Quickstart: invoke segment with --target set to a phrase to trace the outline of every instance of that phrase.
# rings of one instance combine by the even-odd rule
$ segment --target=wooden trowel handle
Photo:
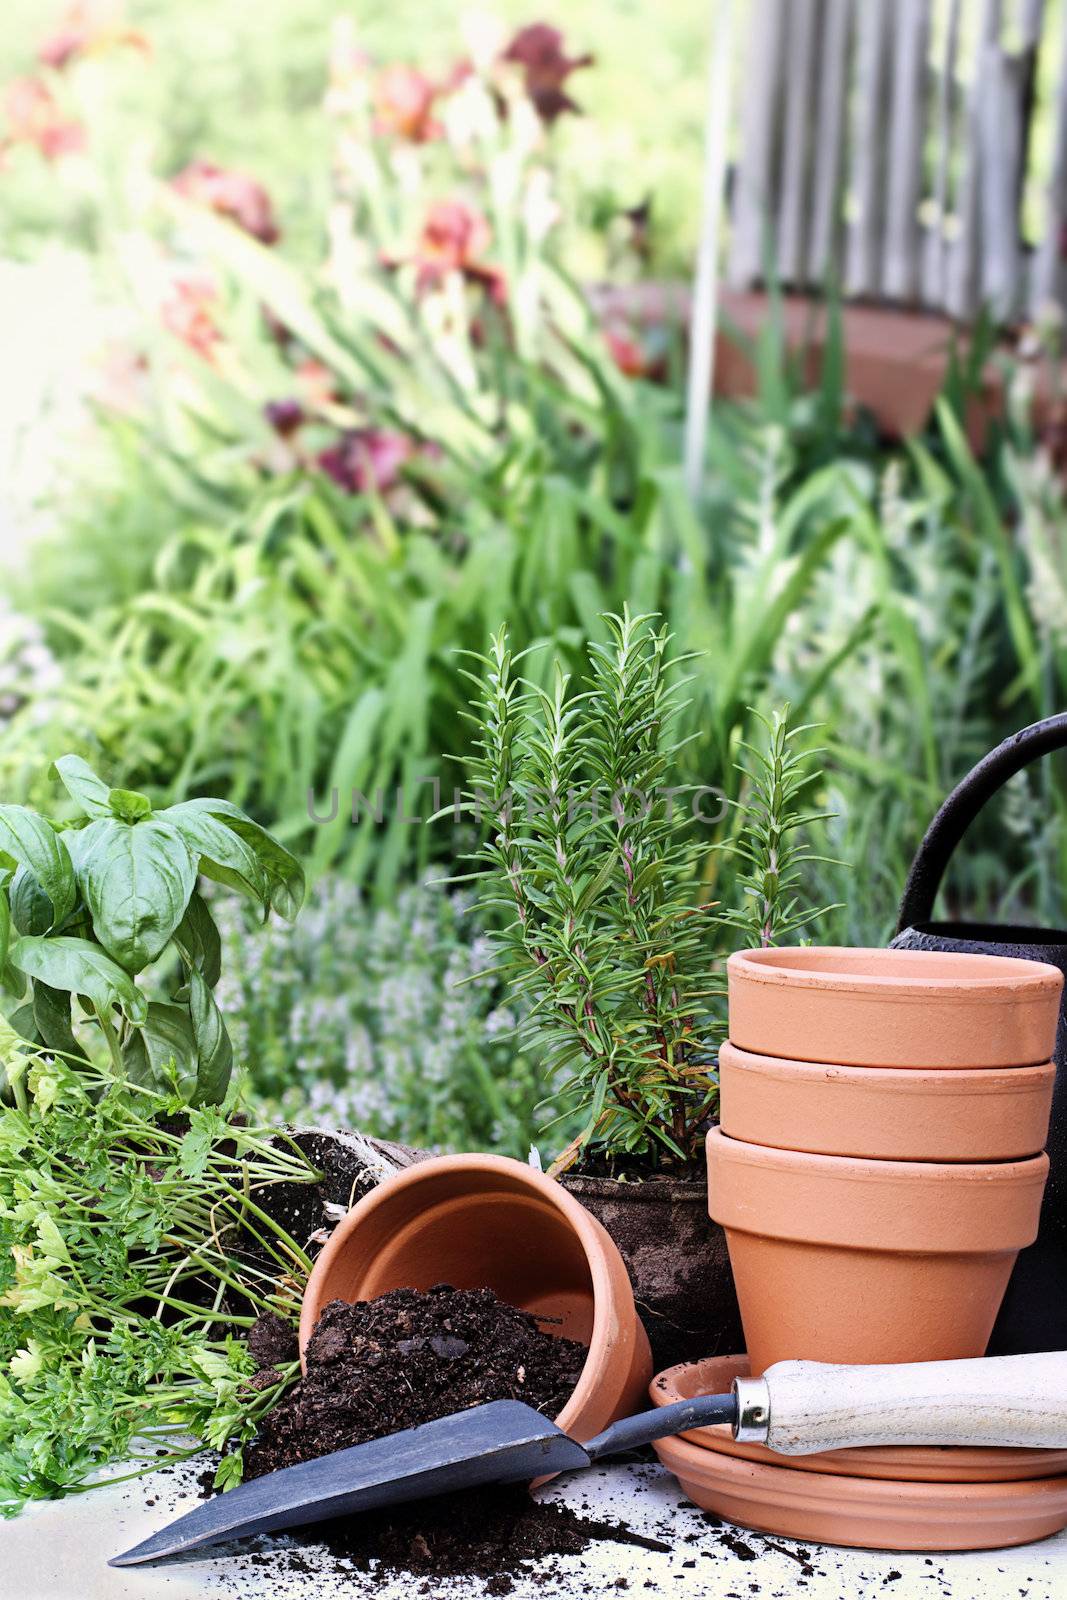
[[[737,1379],[738,1437],[765,1444],[779,1453],[794,1455],[865,1445],[953,1445],[1067,1448],[1067,1352],[897,1365],[846,1366],[787,1360],[771,1366],[762,1377]]]

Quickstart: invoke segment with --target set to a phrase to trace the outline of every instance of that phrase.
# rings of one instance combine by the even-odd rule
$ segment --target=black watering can
[[[1038,757],[1067,746],[1067,712],[1032,724],[1010,737],[981,760],[947,798],[930,825],[912,865],[901,903],[894,947],[980,953],[1045,961],[1067,973],[1067,929],[930,920],[941,881],[955,846],[983,807],[1010,778]],[[1067,1349],[1067,989],[1055,1046],[1056,1077],[1047,1150],[1051,1162],[1037,1241],[1020,1254],[989,1344],[990,1355]]]

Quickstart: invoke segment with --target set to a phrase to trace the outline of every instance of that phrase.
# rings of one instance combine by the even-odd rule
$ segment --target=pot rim
[[[956,1509],[972,1507],[994,1521],[1015,1519],[1019,1514],[1043,1515],[1050,1503],[1067,1519],[1067,1474],[1040,1478],[955,1483],[852,1477],[836,1473],[802,1473],[785,1464],[770,1464],[709,1450],[681,1436],[660,1439],[652,1446],[668,1468],[683,1484],[687,1481],[712,1488],[718,1483],[752,1493],[784,1507],[800,1506],[845,1515],[860,1515],[867,1511],[885,1518],[886,1526],[905,1524],[925,1515],[935,1517],[939,1523],[951,1520]]]
[[[774,1056],[748,1050],[727,1041],[720,1049],[719,1061],[729,1069],[794,1082],[832,1082],[878,1092],[890,1091],[894,1094],[945,1094],[954,1095],[1032,1093],[1043,1091],[1055,1077],[1056,1067],[1054,1062],[1014,1067],[895,1067],[829,1063]]]
[[[554,1179],[514,1158],[487,1154],[455,1154],[428,1158],[392,1175],[356,1204],[338,1224],[316,1260],[303,1292],[298,1335],[301,1367],[305,1366],[305,1352],[322,1306],[327,1303],[322,1292],[337,1259],[347,1250],[351,1239],[377,1211],[394,1203],[398,1194],[454,1172],[496,1173],[512,1187],[535,1193],[539,1201],[560,1213],[579,1239],[589,1269],[593,1301],[593,1319],[587,1355],[579,1380],[555,1422],[565,1431],[573,1427],[595,1399],[602,1368],[611,1361],[615,1350],[622,1346],[631,1367],[638,1358],[643,1336],[635,1306],[629,1328],[615,1313],[620,1284],[630,1285],[620,1256],[615,1271],[610,1252],[616,1248],[597,1220]]]
[[[901,1255],[988,1255],[1013,1253],[1036,1238],[1040,1205],[1049,1168],[1047,1154],[1004,1162],[908,1161],[823,1154],[752,1144],[713,1130],[707,1137],[710,1215],[728,1231],[798,1243]]]
[[[935,999],[941,1003],[1001,1003],[1008,998],[1015,1004],[1041,1004],[1063,988],[1064,975],[1058,967],[1042,962],[977,952],[933,951],[899,948],[822,946],[794,946],[736,951],[727,960],[728,976],[735,980],[814,991],[829,990],[858,995],[874,995],[883,1000]],[[929,975],[919,974],[919,965],[929,966]]]

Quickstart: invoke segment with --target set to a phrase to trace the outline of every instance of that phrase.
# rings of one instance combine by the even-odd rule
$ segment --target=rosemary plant
[[[706,910],[698,906],[695,892],[699,847],[668,784],[677,747],[670,734],[671,717],[679,708],[683,680],[667,666],[668,632],[628,613],[608,618],[609,642],[591,645],[589,687],[573,694],[569,676],[557,667],[551,692],[515,678],[506,628],[493,637],[480,688],[480,737],[470,806],[490,813],[490,827],[481,851],[489,906],[505,905],[512,916],[496,939],[500,970],[531,1006],[526,1028],[534,1029],[561,1079],[562,1102],[579,1101],[587,1111],[585,1125],[556,1164],[567,1167],[590,1144],[614,1158],[638,1155],[683,1167],[692,1161],[714,1102],[714,1019],[708,1007]]]
[[[801,793],[812,780],[782,712],[768,725],[768,750],[755,749],[747,799],[741,801],[728,911],[706,901],[700,872],[710,846],[693,826],[701,793],[671,785],[680,744],[671,730],[686,687],[677,662],[668,660],[670,636],[651,616],[607,616],[608,641],[591,645],[588,682],[578,690],[558,666],[550,692],[517,676],[506,629],[496,634],[471,679],[477,686],[478,755],[466,807],[488,824],[477,852],[486,908],[503,917],[493,940],[499,973],[523,1000],[523,1033],[535,1034],[565,1116],[579,1107],[583,1126],[553,1165],[560,1172],[580,1158],[617,1173],[636,1168],[688,1171],[699,1166],[703,1136],[717,1106],[716,1054],[725,1032],[721,960],[738,943],[768,943],[804,928],[818,913],[802,908],[797,889],[802,867],[813,858],[799,841]]]
[[[828,819],[828,812],[807,812],[803,799],[821,773],[812,763],[816,752],[796,747],[810,728],[789,726],[788,707],[776,710],[768,720],[757,711],[752,712],[766,733],[765,748],[742,742],[748,761],[737,764],[744,780],[743,799],[735,804],[741,822],[736,835],[725,844],[739,869],[733,881],[731,902],[720,910],[720,923],[735,933],[738,947],[769,947],[802,937],[810,925],[837,908],[805,904],[801,891],[805,867],[827,863],[829,858],[813,853],[801,831]]]

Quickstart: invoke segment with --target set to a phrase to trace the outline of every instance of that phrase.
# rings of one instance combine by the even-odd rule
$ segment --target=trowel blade
[[[496,1401],[265,1475],[208,1501],[108,1563],[119,1568],[179,1555],[219,1541],[314,1523],[345,1515],[495,1483],[520,1482],[589,1465],[591,1459],[581,1444],[569,1438],[551,1420],[519,1401]]]

